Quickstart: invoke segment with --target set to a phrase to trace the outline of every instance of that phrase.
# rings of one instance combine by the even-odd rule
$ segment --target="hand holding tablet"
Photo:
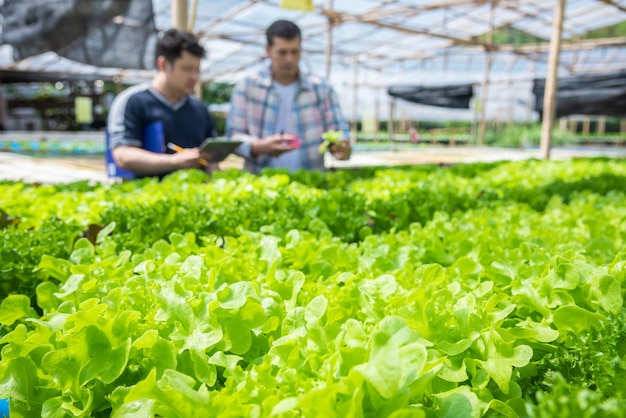
[[[177,153],[180,152],[184,152],[185,150],[184,148],[176,144],[169,142],[167,145],[167,147]],[[198,161],[201,165],[206,167],[208,165],[208,161],[206,159],[202,158],[198,158]]]
[[[229,141],[217,140],[214,138],[206,138],[198,148],[199,152],[204,156],[199,158],[199,162],[204,166],[208,165],[208,163],[216,163],[223,160],[235,150],[241,143],[241,141]],[[167,144],[168,148],[176,152],[183,152],[185,149],[176,144],[170,142]]]
[[[205,155],[209,162],[217,163],[225,159],[229,155],[235,151],[242,143],[241,141],[220,140],[213,138],[207,138],[199,147],[200,153]]]

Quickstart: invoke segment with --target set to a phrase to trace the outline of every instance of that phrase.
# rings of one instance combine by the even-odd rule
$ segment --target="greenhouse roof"
[[[278,1],[247,1],[233,2],[210,1],[211,7],[205,9],[199,7],[195,30],[202,35],[212,56],[206,66],[207,77],[222,77],[234,74],[263,58],[263,33],[267,24],[280,16],[296,21],[302,27],[304,35],[304,47],[308,61],[317,71],[324,70],[329,21],[334,23],[332,34],[332,74],[341,67],[352,67],[357,61],[361,68],[383,73],[396,73],[402,77],[416,69],[429,68],[435,71],[447,72],[461,78],[463,73],[484,72],[485,51],[494,50],[493,72],[528,73],[531,66],[545,67],[548,55],[548,42],[551,37],[555,2],[542,0],[522,1],[498,1],[428,0],[366,1],[338,0],[332,2],[332,9],[326,8],[327,1],[315,1],[315,11],[311,13],[282,10]],[[562,69],[574,73],[626,67],[626,38],[580,42],[574,41],[589,31],[626,21],[626,1],[571,0],[567,3],[563,28],[564,50],[562,56]],[[491,46],[481,37],[492,28],[511,28],[545,41],[541,44]],[[160,8],[157,0],[157,10],[161,10],[166,23],[169,19],[167,2]]]
[[[280,0],[198,0],[194,10],[194,0],[189,0],[189,18],[209,53],[202,69],[203,80],[230,80],[264,60],[264,29],[274,19],[283,18],[295,21],[303,31],[304,66],[322,74],[326,73],[326,53],[329,25],[332,21],[332,51],[330,71],[331,77],[348,70],[351,77],[357,62],[360,71],[372,72],[369,82],[385,85],[408,78],[414,72],[427,71],[439,75],[439,80],[429,78],[428,82],[473,81],[484,72],[487,51],[493,51],[491,72],[509,77],[541,76],[545,70],[556,2],[543,0],[516,0],[484,1],[454,0],[393,0],[381,1],[359,0],[314,0],[312,12],[283,9]],[[580,40],[588,32],[626,21],[626,0],[570,0],[566,3],[560,71],[567,74],[586,73],[626,68],[626,37]],[[0,49],[0,69],[91,74],[132,78],[148,76],[145,71],[95,67],[60,58],[55,52],[47,52],[18,61],[14,61],[11,45],[3,45]],[[492,28],[511,33],[521,33],[536,40],[532,43],[518,44],[502,42],[489,44],[485,35]],[[172,26],[172,6],[170,0],[152,0],[157,29],[164,29]]]
[[[344,101],[352,94],[356,111],[356,85],[367,98],[379,95],[392,85],[403,84],[439,85],[466,84],[480,85],[489,73],[489,84],[505,83],[509,86],[545,77],[557,1],[553,0],[358,0],[312,0],[313,11],[292,10],[281,7],[282,0],[188,0],[188,17],[208,54],[201,67],[203,81],[234,82],[248,71],[265,64],[265,28],[276,19],[291,19],[301,27],[303,35],[303,68],[329,77]],[[616,72],[626,68],[626,0],[568,0],[565,6],[559,76]],[[13,46],[5,44],[0,47],[0,70],[64,74],[70,79],[72,74],[87,78],[98,76],[134,83],[152,76],[152,71],[89,65],[63,58],[51,50],[16,61]],[[173,27],[173,0],[151,0],[156,30]],[[4,0],[4,4],[14,2],[18,8],[28,3],[38,3],[41,8],[52,3],[48,0]],[[115,24],[133,24],[131,19],[121,18]],[[506,88],[489,94],[507,95]],[[146,0],[129,0],[145,5]],[[524,108],[522,100],[512,99]],[[529,91],[530,84],[524,84],[524,90]]]

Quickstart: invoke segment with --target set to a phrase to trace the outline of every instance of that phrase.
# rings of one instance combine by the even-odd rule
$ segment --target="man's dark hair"
[[[161,33],[158,39],[156,47],[156,58],[163,56],[169,63],[173,64],[176,59],[180,58],[184,50],[198,57],[203,58],[205,55],[205,50],[199,43],[198,39],[193,35],[186,31],[174,29],[170,29]]]
[[[284,20],[277,20],[268,27],[266,31],[267,44],[271,47],[274,42],[274,38],[278,37],[279,38],[288,40],[292,40],[297,38],[301,40],[302,38],[300,29],[297,25],[290,21]]]

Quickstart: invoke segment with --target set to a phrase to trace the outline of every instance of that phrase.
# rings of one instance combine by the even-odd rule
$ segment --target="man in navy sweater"
[[[215,167],[205,162],[197,149],[206,137],[215,137],[215,125],[206,105],[192,94],[199,79],[201,61],[205,54],[205,50],[194,36],[187,32],[172,29],[165,32],[159,37],[156,47],[156,66],[157,72],[152,81],[129,88],[118,95],[111,106],[107,126],[110,147],[113,159],[119,168],[132,172],[136,177],[153,176],[162,176],[180,169],[191,168],[199,168],[209,171]],[[179,152],[175,152],[165,146],[171,142]],[[152,128],[151,134],[146,130]]]

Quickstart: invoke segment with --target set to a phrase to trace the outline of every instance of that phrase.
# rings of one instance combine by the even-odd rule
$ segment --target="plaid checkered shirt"
[[[231,139],[245,142],[236,150],[237,154],[245,158],[244,168],[249,171],[255,173],[268,166],[271,157],[267,155],[252,156],[250,144],[254,140],[275,134],[275,127],[280,98],[273,86],[272,78],[268,69],[245,78],[234,87],[231,97],[231,105],[227,121],[227,136]],[[319,145],[323,142],[321,135],[327,130],[343,130],[345,139],[349,137],[348,126],[342,115],[336,94],[330,85],[321,77],[308,73],[301,72],[298,81],[298,88],[293,105],[293,110],[296,121],[297,132],[302,140],[301,155],[304,170],[324,170],[324,155],[319,152]]]

